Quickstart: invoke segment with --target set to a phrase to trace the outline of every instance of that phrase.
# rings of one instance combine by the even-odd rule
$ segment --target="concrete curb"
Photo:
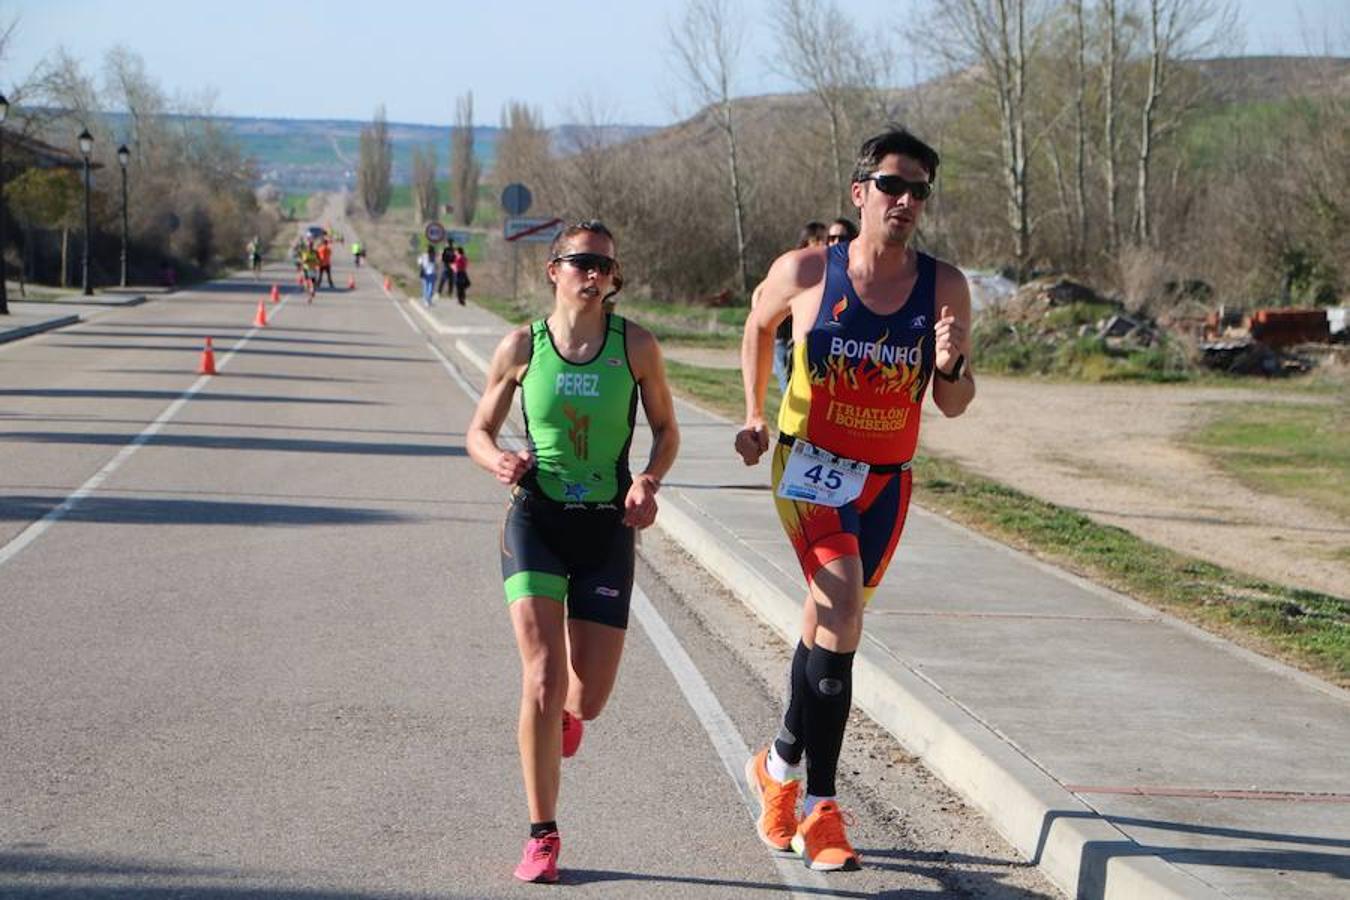
[[[63,317],[45,320],[30,325],[13,328],[0,332],[0,343],[14,341],[31,335],[61,328],[80,323],[82,319],[81,315],[74,314]]]
[[[922,758],[926,765],[988,818],[1006,839],[1070,897],[1220,900],[1224,895],[1155,855],[1110,824],[1002,737],[867,635],[855,659],[854,700],[864,712]],[[678,488],[669,490],[657,521],[660,527],[791,644],[796,641],[801,599],[787,596],[770,582],[774,573],[755,571],[753,550],[687,500]]]

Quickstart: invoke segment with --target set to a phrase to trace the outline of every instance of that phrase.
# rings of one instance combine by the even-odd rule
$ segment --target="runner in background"
[[[328,237],[321,239],[316,249],[316,253],[318,260],[318,269],[316,279],[316,288],[321,285],[324,275],[327,274],[329,286],[335,288],[332,277],[332,245]]]

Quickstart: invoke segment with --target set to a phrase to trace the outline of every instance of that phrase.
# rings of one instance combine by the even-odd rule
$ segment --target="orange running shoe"
[[[855,871],[861,868],[859,856],[849,843],[845,833],[845,817],[835,801],[820,801],[812,812],[797,828],[791,842],[792,849],[802,855],[805,865],[816,871],[833,871],[838,870]]]
[[[775,781],[768,773],[766,765],[768,748],[752,756],[747,762],[745,768],[747,784],[761,803],[761,813],[757,823],[757,832],[760,838],[767,846],[779,851],[788,851],[798,827],[797,806],[801,783],[799,779],[782,782]]]
[[[561,754],[563,758],[570,758],[577,752],[584,733],[584,721],[564,710],[562,716],[562,749]]]

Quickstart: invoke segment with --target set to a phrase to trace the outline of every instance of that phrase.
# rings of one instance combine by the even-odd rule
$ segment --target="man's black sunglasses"
[[[916,201],[924,201],[932,195],[933,185],[927,181],[912,181],[895,174],[872,174],[862,180],[867,181],[873,181],[881,192],[891,196],[901,196],[908,192]]]
[[[565,263],[580,271],[586,272],[593,270],[603,276],[611,274],[615,265],[615,259],[602,254],[590,253],[573,253],[556,257],[551,260],[552,263]]]

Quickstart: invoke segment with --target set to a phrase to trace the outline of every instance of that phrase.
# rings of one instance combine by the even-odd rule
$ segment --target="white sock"
[[[824,797],[819,797],[809,794],[807,794],[804,800],[803,809],[803,819],[811,815],[816,805],[821,802],[828,801],[835,801],[838,799],[834,796]]]
[[[766,769],[770,777],[776,781],[783,782],[794,780],[800,780],[803,776],[803,767],[799,764],[791,765],[780,757],[775,749],[771,744],[766,759]]]

